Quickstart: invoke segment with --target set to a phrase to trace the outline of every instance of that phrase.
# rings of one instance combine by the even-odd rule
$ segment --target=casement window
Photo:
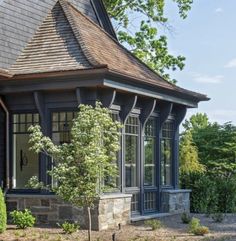
[[[69,143],[71,138],[71,130],[73,122],[73,120],[76,116],[76,112],[68,111],[70,112],[53,112],[52,115],[52,139],[55,144],[58,144]]]
[[[144,144],[144,186],[156,186],[156,132],[157,134],[156,127],[156,119],[154,118],[150,118],[147,122],[145,127]]]
[[[161,152],[161,184],[164,186],[171,186],[172,184],[172,172],[173,152],[173,148],[174,128],[174,121],[169,120],[164,123],[162,130]]]
[[[138,155],[139,135],[139,121],[138,117],[134,116],[130,116],[127,120],[125,127],[125,185],[127,188],[132,187],[137,187],[139,186],[138,181]]]
[[[39,156],[34,152],[29,150],[30,146],[29,141],[29,133],[28,128],[32,125],[39,124],[39,114],[29,113],[24,113],[20,114],[13,114],[13,120],[12,124],[13,130],[13,189],[25,189],[29,180],[33,176],[39,176]]]

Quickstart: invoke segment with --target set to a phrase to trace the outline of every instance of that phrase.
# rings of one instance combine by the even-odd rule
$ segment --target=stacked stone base
[[[162,191],[162,199],[161,197],[162,203],[162,212],[164,213],[177,214],[185,212],[190,212],[190,196],[191,190],[175,190],[167,189]]]
[[[43,224],[49,224],[53,225],[58,223],[62,223],[65,221],[78,222],[82,228],[87,228],[88,220],[87,210],[83,208],[76,208],[69,204],[64,202],[58,198],[54,195],[19,195],[9,194],[6,199],[7,203],[8,212],[15,210],[20,210],[29,209],[33,214],[36,218],[38,223]],[[91,210],[92,214],[92,229],[98,231],[117,227],[119,224],[124,225],[130,223],[131,203],[131,195],[123,194],[113,194],[102,196],[98,201],[94,209]]]

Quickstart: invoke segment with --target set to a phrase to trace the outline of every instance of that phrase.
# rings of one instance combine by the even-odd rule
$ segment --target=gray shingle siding
[[[0,68],[10,68],[11,65],[14,64],[17,58],[30,40],[31,40],[34,34],[56,2],[56,0],[0,0]],[[70,0],[71,3],[98,24],[97,16],[91,4],[90,0]]]

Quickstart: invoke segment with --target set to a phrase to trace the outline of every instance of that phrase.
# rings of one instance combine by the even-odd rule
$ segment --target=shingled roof
[[[46,17],[48,13],[54,6],[58,0],[0,0],[0,68],[7,69],[14,64],[16,60],[28,43],[32,38],[38,28]],[[115,34],[108,16],[103,5],[102,0],[68,0],[74,7],[80,11],[97,24],[104,28],[107,32],[114,36]]]
[[[137,82],[158,87],[187,96],[190,98],[194,98],[199,101],[209,99],[204,95],[183,89],[168,82],[151,69],[132,54],[102,28],[82,13],[66,0],[58,0],[53,8],[38,29],[36,33],[19,57],[16,62],[9,70],[9,75],[17,76],[34,74],[41,74],[59,72],[99,69],[103,69],[107,73],[121,77],[123,80],[127,79],[131,79]]]

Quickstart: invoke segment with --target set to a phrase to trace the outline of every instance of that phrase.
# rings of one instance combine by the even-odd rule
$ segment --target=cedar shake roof
[[[13,75],[19,75],[52,72],[56,72],[72,70],[85,70],[103,68],[114,74],[134,79],[138,82],[145,83],[181,93],[194,97],[200,100],[207,100],[206,96],[180,88],[170,83],[165,80],[143,63],[120,44],[117,40],[112,37],[100,27],[75,8],[65,0],[59,0],[52,10],[43,22],[32,39],[19,57],[16,62],[9,70]]]

